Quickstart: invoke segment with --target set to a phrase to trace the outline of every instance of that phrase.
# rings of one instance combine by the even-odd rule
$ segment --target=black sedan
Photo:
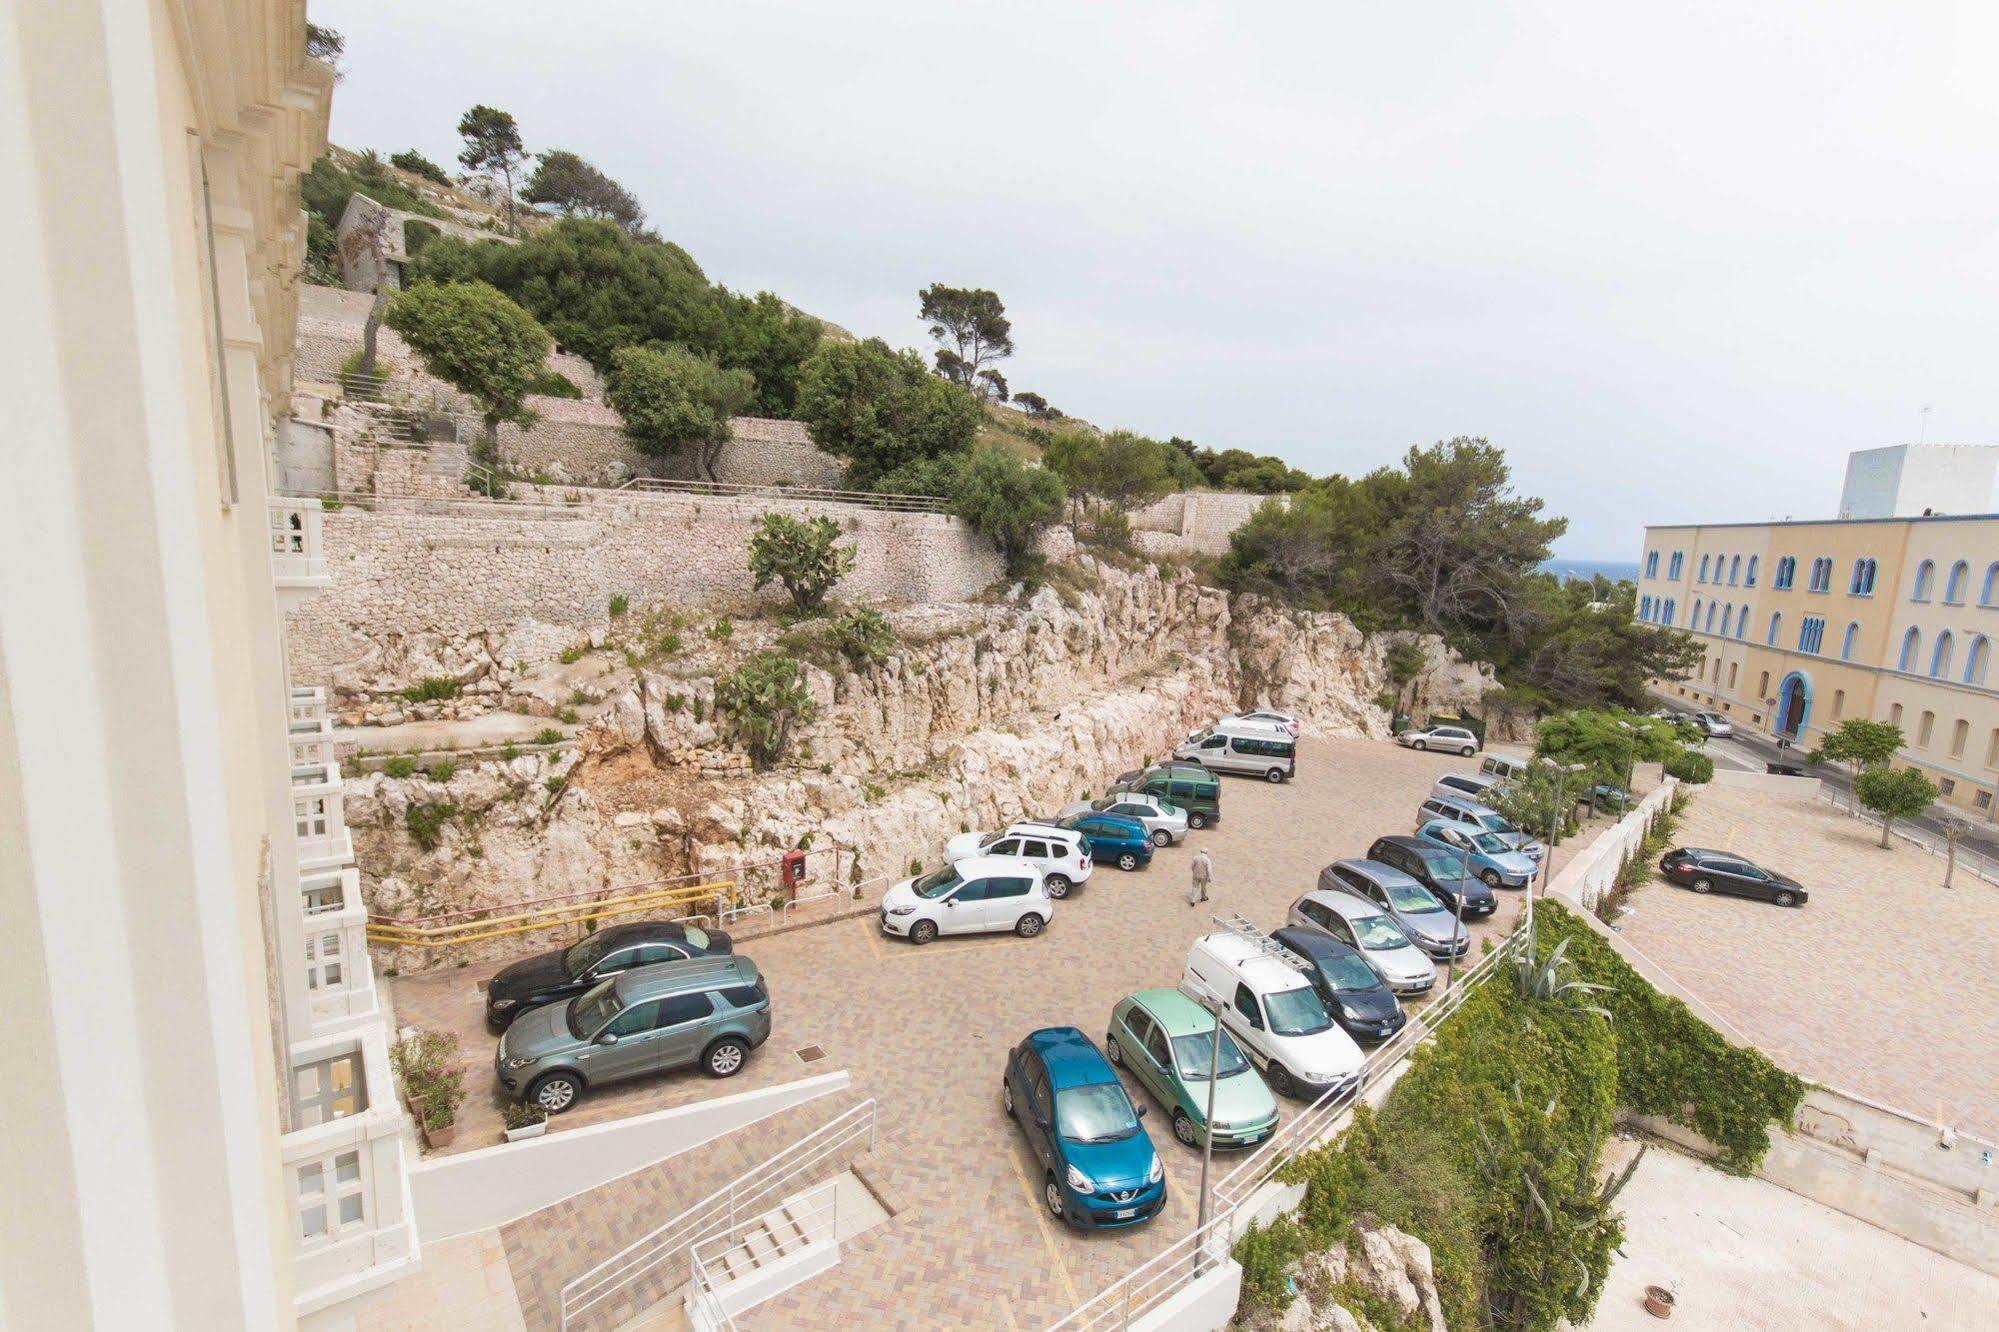
[[[732,942],[726,934],[671,922],[640,922],[604,927],[564,949],[531,957],[502,968],[487,985],[486,1018],[489,1027],[502,1030],[527,1009],[573,998],[608,977],[639,967],[732,952]]]
[[[1275,930],[1271,937],[1305,964],[1304,970],[1331,1016],[1354,1040],[1375,1043],[1392,1036],[1406,1024],[1406,1015],[1390,989],[1355,949],[1322,930],[1288,926]]]
[[[1720,892],[1761,899],[1786,907],[1803,906],[1808,899],[1807,891],[1793,879],[1760,868],[1740,857],[1716,849],[1680,848],[1667,852],[1659,866],[1668,879],[1697,893]]]
[[[1492,889],[1474,874],[1468,880],[1464,875],[1466,860],[1464,856],[1438,843],[1410,836],[1394,835],[1378,838],[1370,847],[1366,858],[1402,871],[1429,889],[1450,912],[1457,913],[1459,895],[1463,896],[1462,919],[1474,921],[1490,915],[1496,910],[1497,900]]]

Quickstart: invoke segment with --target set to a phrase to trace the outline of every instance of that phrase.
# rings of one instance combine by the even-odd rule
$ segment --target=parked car
[[[1397,996],[1427,992],[1434,985],[1435,969],[1429,957],[1414,944],[1390,916],[1366,900],[1345,891],[1331,892],[1315,889],[1295,900],[1288,915],[1290,925],[1321,930],[1356,950]]]
[[[1715,712],[1704,711],[1692,713],[1690,719],[1702,734],[1710,738],[1732,736],[1734,729],[1732,723],[1723,715]]]
[[[1787,907],[1803,906],[1809,899],[1807,891],[1794,879],[1765,870],[1740,857],[1720,851],[1696,848],[1680,848],[1667,852],[1659,866],[1669,880],[1700,893],[1718,892],[1756,898]]]
[[[1235,932],[1219,932],[1198,939],[1191,945],[1180,987],[1192,997],[1219,1005],[1223,1024],[1261,1071],[1275,1094],[1313,1099],[1349,1085],[1358,1077],[1363,1060],[1357,1044],[1333,1020],[1309,979],[1278,954]]]
[[[1433,783],[1432,794],[1481,802],[1493,787],[1500,785],[1500,780],[1480,773],[1444,773]]]
[[[1094,801],[1073,803],[1061,809],[1056,821],[1061,822],[1089,812],[1137,819],[1156,847],[1162,848],[1183,841],[1189,829],[1188,812],[1155,796],[1133,792],[1104,796]]]
[[[632,922],[607,926],[562,949],[532,956],[502,968],[486,985],[485,1017],[490,1028],[503,1029],[523,1011],[574,998],[607,978],[643,966],[659,965],[699,957],[726,955],[733,950],[729,935],[672,922]]]
[[[1479,738],[1470,730],[1460,726],[1439,725],[1423,728],[1412,728],[1395,735],[1396,744],[1418,750],[1439,749],[1458,753],[1468,756],[1476,752],[1480,746]]]
[[[1394,993],[1356,949],[1320,929],[1286,925],[1274,931],[1271,937],[1306,964],[1305,972],[1336,1022],[1357,1041],[1378,1042],[1398,1032],[1408,1019]]]
[[[1472,872],[1490,888],[1525,888],[1539,868],[1531,859],[1511,846],[1504,837],[1455,823],[1435,820],[1419,826],[1414,839],[1447,848],[1454,855],[1469,860]]]
[[[1035,1030],[1010,1051],[1002,1081],[1002,1108],[1015,1120],[1043,1168],[1043,1200],[1051,1214],[1074,1226],[1095,1228],[1131,1225],[1149,1220],[1163,1207],[1166,1197],[1163,1164],[1140,1122],[1146,1108],[1133,1104],[1111,1065],[1079,1029],[1066,1027]]]
[[[1222,720],[1269,724],[1282,728],[1295,739],[1300,733],[1301,727],[1299,719],[1290,714],[1272,709],[1258,709],[1230,715]]]
[[[1481,775],[1491,777],[1498,781],[1509,781],[1524,776],[1530,767],[1530,761],[1522,757],[1499,754],[1488,754],[1482,758],[1479,769]]]
[[[882,932],[903,937],[920,946],[941,935],[1010,931],[1026,939],[1040,934],[1052,915],[1052,901],[1038,869],[1019,858],[980,856],[962,859],[939,870],[902,881],[885,892],[878,919]]]
[[[1469,950],[1469,937],[1452,912],[1414,878],[1382,862],[1348,858],[1323,868],[1317,886],[1329,892],[1347,891],[1365,899],[1388,914],[1414,944],[1433,958],[1463,957]]]
[[[1169,763],[1161,764],[1121,775],[1113,789],[1114,794],[1133,793],[1150,794],[1186,811],[1190,829],[1201,829],[1221,820],[1219,779],[1197,764]]]
[[[1168,1111],[1175,1135],[1184,1145],[1199,1146],[1206,1137],[1210,1070],[1214,1067],[1214,1147],[1251,1147],[1273,1133],[1280,1113],[1273,1095],[1225,1027],[1216,1041],[1215,1017],[1178,989],[1159,988],[1142,991],[1123,999],[1114,1008],[1104,1048],[1109,1061],[1129,1071]]]
[[[946,844],[945,857],[950,863],[976,856],[1007,859],[1028,863],[1041,871],[1048,896],[1057,899],[1067,896],[1071,888],[1086,883],[1092,871],[1093,853],[1085,838],[1072,830],[1049,824],[1022,822],[995,833],[967,833],[951,838]]]
[[[771,1032],[769,992],[753,961],[737,954],[638,968],[606,979],[576,998],[522,1012],[499,1039],[494,1058],[499,1085],[552,1115],[564,1112],[592,1088],[638,1077],[697,1065],[716,1078],[733,1076]]]
[[[1234,730],[1220,729],[1198,732],[1174,749],[1173,757],[1219,772],[1261,776],[1274,784],[1288,779],[1295,771],[1295,740],[1274,728],[1261,734],[1245,734]]]
[[[1472,830],[1497,834],[1511,847],[1538,863],[1545,852],[1544,845],[1488,805],[1462,797],[1433,794],[1420,803],[1416,821],[1417,826],[1433,821],[1452,823]]]
[[[1479,878],[1477,871],[1459,851],[1413,836],[1392,835],[1377,839],[1368,850],[1367,859],[1391,866],[1421,883],[1455,916],[1461,897],[1464,920],[1475,920],[1491,915],[1496,909],[1497,901],[1492,888]]]
[[[1149,865],[1156,847],[1139,819],[1115,814],[1087,812],[1058,821],[1060,828],[1084,840],[1094,860],[1115,864],[1123,871],[1132,871]]]

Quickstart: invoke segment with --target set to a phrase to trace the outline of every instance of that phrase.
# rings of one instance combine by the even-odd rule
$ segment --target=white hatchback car
[[[885,893],[879,915],[880,928],[886,933],[904,937],[917,944],[926,944],[940,935],[1011,931],[1026,939],[1040,934],[1052,915],[1052,904],[1039,870],[1017,858],[972,857],[897,884]]]
[[[1476,735],[1467,728],[1443,725],[1420,729],[1411,729],[1394,736],[1397,744],[1418,750],[1437,749],[1456,752],[1467,757],[1476,752],[1480,743]]]
[[[1295,739],[1299,736],[1301,728],[1299,720],[1293,715],[1272,709],[1258,709],[1230,715],[1222,720],[1232,720],[1241,722],[1262,723],[1279,727]]]
[[[1137,819],[1157,848],[1161,848],[1184,841],[1189,827],[1187,812],[1153,795],[1137,792],[1110,795],[1090,802],[1079,802],[1063,807],[1057,819],[1066,820],[1088,813],[1111,814]]]
[[[971,857],[1001,858],[1026,862],[1041,871],[1048,896],[1059,899],[1089,879],[1093,867],[1089,845],[1077,832],[1051,824],[1027,822],[1014,824],[999,833],[967,833],[951,838],[945,846],[945,859],[952,864]]]

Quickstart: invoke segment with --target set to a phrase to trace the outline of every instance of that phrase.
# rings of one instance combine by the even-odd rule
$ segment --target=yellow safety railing
[[[371,920],[367,926],[367,937],[370,943],[431,948],[472,943],[505,936],[594,921],[642,912],[733,902],[736,884],[733,878],[689,885],[645,890],[587,901],[544,905],[506,914],[429,924],[418,921]],[[714,914],[679,911],[681,915]]]

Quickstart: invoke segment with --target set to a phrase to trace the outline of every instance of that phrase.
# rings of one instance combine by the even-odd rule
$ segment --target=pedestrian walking
[[[1209,891],[1212,875],[1212,865],[1207,849],[1203,847],[1197,851],[1190,864],[1191,879],[1188,894],[1189,907],[1195,906],[1200,902],[1209,900]]]

